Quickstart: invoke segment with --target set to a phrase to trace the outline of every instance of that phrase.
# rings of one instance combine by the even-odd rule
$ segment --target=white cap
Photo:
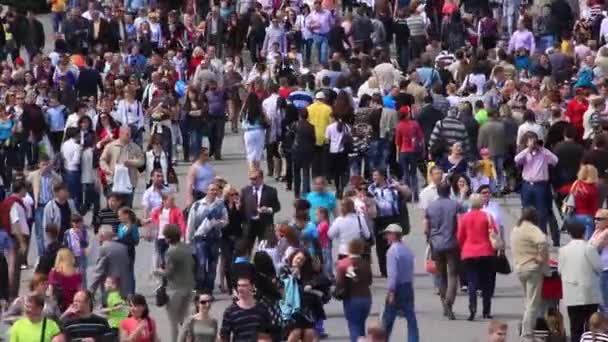
[[[325,98],[325,94],[321,91],[320,91],[315,94],[315,99],[320,100],[324,100]]]

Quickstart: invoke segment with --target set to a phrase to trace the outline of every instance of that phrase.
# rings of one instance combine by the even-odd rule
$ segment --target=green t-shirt
[[[477,122],[478,122],[480,126],[484,124],[488,121],[488,113],[486,109],[481,109],[475,114],[475,118]]]
[[[113,291],[108,293],[107,300],[107,308],[112,308],[121,305],[125,306],[122,309],[114,310],[108,313],[108,322],[111,328],[119,328],[120,324],[122,320],[128,317],[128,311],[126,306],[126,302],[124,300],[120,295],[118,291]]]
[[[24,317],[16,321],[9,330],[10,338],[10,342],[25,342],[40,341],[42,333],[43,321],[32,323],[28,318]],[[43,342],[50,342],[52,338],[60,334],[60,329],[56,322],[50,319],[47,319]]]

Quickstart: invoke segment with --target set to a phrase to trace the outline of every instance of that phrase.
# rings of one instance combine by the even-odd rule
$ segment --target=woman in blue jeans
[[[365,323],[371,308],[371,294],[370,287],[372,283],[372,277],[370,261],[366,258],[362,258],[365,248],[365,244],[361,239],[356,239],[349,242],[348,256],[343,258],[337,262],[336,271],[336,288],[343,292],[343,307],[348,326],[351,342],[356,342],[360,337],[365,336]]]

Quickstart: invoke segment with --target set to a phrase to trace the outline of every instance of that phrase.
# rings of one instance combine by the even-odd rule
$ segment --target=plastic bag
[[[116,193],[125,194],[131,194],[133,191],[133,187],[130,180],[129,171],[127,167],[122,164],[116,164],[114,171],[113,179],[112,192]]]
[[[44,135],[40,141],[38,142],[38,146],[39,154],[44,154],[50,158],[51,160],[54,156],[54,152],[47,135]]]

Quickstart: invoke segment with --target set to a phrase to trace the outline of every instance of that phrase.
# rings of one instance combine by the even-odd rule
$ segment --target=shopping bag
[[[435,261],[432,258],[431,246],[428,244],[426,249],[425,256],[425,269],[427,273],[433,274],[437,273],[437,269]]]
[[[130,180],[129,171],[127,167],[122,164],[116,164],[114,171],[112,188],[112,192],[122,194],[131,194],[133,191],[133,187]]]

